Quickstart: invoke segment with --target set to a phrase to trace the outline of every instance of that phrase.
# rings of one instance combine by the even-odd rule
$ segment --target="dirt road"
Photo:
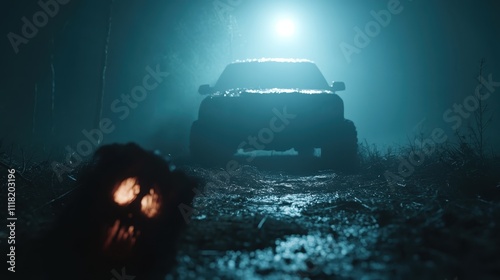
[[[244,166],[239,174],[234,174],[228,180],[216,169],[190,168],[189,173],[204,179],[208,183],[206,188],[195,200],[195,211],[180,245],[178,265],[168,278],[191,279],[413,279],[493,279],[500,274],[500,259],[495,248],[499,248],[499,234],[500,206],[481,199],[467,199],[451,198],[446,195],[443,187],[431,180],[421,180],[420,184],[411,183],[389,186],[383,176],[338,175],[330,171],[297,174],[274,171],[263,172],[249,166]]]

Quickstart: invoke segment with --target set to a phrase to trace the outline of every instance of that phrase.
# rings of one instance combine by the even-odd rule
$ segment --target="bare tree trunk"
[[[35,135],[36,117],[37,104],[38,86],[38,85],[39,84],[35,83],[34,92],[34,104],[33,108],[32,125],[32,136],[34,139]]]
[[[241,36],[240,31],[237,20],[236,19],[233,15],[229,15],[229,19],[228,26],[230,38],[230,59],[229,63],[232,63],[234,60],[235,54],[234,56],[235,50],[235,37],[239,37]]]
[[[102,67],[101,78],[100,91],[97,98],[97,108],[95,120],[94,124],[97,129],[102,118],[104,97],[106,82],[106,78],[108,59],[108,52],[110,35],[111,31],[112,17],[112,12],[113,4],[114,0],[109,0],[109,6],[107,22],[106,38],[105,38],[103,58],[102,61]]]
[[[472,159],[477,160],[481,163],[483,163],[485,159],[486,148],[485,148],[487,140],[486,134],[488,127],[492,120],[492,116],[489,110],[488,102],[482,98],[484,90],[484,85],[479,84],[474,94],[468,97],[473,97],[476,103],[473,110],[471,109],[473,118],[468,121],[467,131],[456,131],[459,147],[458,152],[462,154],[464,160],[468,161]],[[477,78],[477,83],[482,83],[484,68],[485,70],[486,61],[483,57],[479,64],[479,74]]]
[[[478,98],[479,106],[478,114],[477,116],[479,139],[479,154],[481,161],[483,158],[484,153],[483,150],[483,144],[484,138],[483,140],[484,134],[484,109],[485,109],[483,105],[482,98]],[[482,77],[484,64],[484,59],[481,59],[480,64],[479,77]]]
[[[51,75],[51,80],[52,78],[51,85],[51,135],[54,136],[55,128],[55,76],[54,57],[55,47],[54,41],[54,37],[52,37],[52,51],[50,59]]]
[[[478,100],[478,107],[474,114],[475,127],[475,131],[473,131],[473,135],[475,139],[477,151],[481,162],[484,158],[484,154],[485,154],[484,150],[485,135],[486,129],[492,119],[486,119],[488,116],[488,104],[485,104],[481,98],[477,98]],[[480,63],[479,76],[480,79],[483,75],[483,71],[485,66],[485,59],[481,59]]]

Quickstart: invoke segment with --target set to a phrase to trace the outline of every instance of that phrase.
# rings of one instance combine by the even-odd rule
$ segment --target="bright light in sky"
[[[279,36],[284,37],[290,37],[294,35],[295,31],[295,26],[294,22],[289,19],[281,19],[283,20],[279,20],[276,25],[276,30]]]

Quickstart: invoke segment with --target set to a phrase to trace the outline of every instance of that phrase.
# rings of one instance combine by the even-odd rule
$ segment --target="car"
[[[257,151],[287,151],[293,149],[302,157],[316,157],[323,167],[335,169],[354,170],[358,163],[358,148],[356,127],[353,122],[344,118],[344,102],[336,92],[345,90],[344,82],[333,82],[330,86],[315,63],[309,60],[300,59],[262,58],[236,61],[226,66],[216,83],[212,86],[206,84],[199,87],[199,93],[206,96],[199,106],[198,119],[193,122],[191,128],[189,146],[191,157],[199,163],[213,165],[226,163],[239,152],[250,153]]]

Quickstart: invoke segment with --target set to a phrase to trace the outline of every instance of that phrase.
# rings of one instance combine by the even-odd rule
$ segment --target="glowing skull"
[[[147,190],[142,188],[137,177],[129,177],[117,183],[114,188],[112,194],[113,202],[119,207],[131,207],[126,209],[127,213],[127,218],[140,218],[138,217],[134,217],[133,213],[136,213],[135,205],[140,205],[140,213],[147,219],[155,218],[159,215],[161,206],[161,198],[156,185],[152,186]],[[107,252],[112,246],[114,251],[119,247],[128,251],[134,246],[141,233],[138,226],[134,226],[134,224],[126,223],[119,217],[114,220],[113,225],[108,228],[106,234],[106,238],[104,242],[104,248]],[[141,193],[143,194],[141,198]]]

